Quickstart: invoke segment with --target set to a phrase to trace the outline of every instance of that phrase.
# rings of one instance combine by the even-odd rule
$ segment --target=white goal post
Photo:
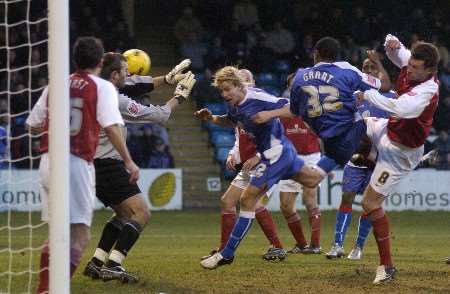
[[[50,193],[49,210],[50,214],[49,229],[50,260],[49,267],[49,289],[51,294],[63,294],[70,293],[70,238],[69,215],[69,177],[70,127],[69,112],[70,108],[69,101],[69,61],[70,57],[69,42],[69,0],[48,0],[48,23],[49,33],[48,52],[49,86],[49,132],[50,186]]]

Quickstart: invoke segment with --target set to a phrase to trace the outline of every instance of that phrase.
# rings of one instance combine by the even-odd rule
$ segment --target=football
[[[138,49],[129,49],[123,53],[123,55],[126,59],[128,64],[128,70],[130,74],[135,75],[148,75],[150,71],[151,65],[151,60],[149,56],[145,51]]]

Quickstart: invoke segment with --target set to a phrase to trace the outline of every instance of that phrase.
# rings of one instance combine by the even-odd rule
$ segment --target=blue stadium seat
[[[234,170],[230,170],[226,169],[225,163],[223,164],[222,164],[221,168],[224,179],[231,181],[232,180],[236,177],[236,171]]]
[[[291,72],[291,67],[288,61],[286,60],[276,60],[275,63],[274,68],[277,73],[282,74],[282,73],[287,74]]]
[[[216,150],[215,159],[222,164],[225,163],[226,160],[229,152],[231,148],[229,147],[219,147],[221,148],[216,148]]]
[[[219,126],[210,122],[206,122],[204,125],[205,128],[210,132],[214,132],[218,131],[226,133],[234,134],[234,128],[227,128]]]
[[[274,74],[270,73],[261,73],[257,75],[256,74],[255,80],[258,87],[262,88],[265,86],[270,86],[277,87],[279,86],[279,82],[277,78]]]
[[[214,146],[219,147],[232,147],[234,144],[235,140],[235,136],[232,134],[225,132],[212,132],[211,135],[211,142]]]
[[[222,115],[227,113],[227,107],[225,103],[206,103],[205,102],[204,107],[208,109],[215,115]]]

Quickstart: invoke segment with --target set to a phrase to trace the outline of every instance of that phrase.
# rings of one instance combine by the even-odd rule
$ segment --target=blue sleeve
[[[279,98],[278,101],[274,102],[265,102],[264,110],[272,110],[281,108],[285,105],[289,103],[289,100],[285,98]]]

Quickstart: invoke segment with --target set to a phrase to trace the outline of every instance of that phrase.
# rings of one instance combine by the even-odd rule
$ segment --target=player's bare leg
[[[291,179],[296,181],[301,184],[305,187],[310,188],[316,188],[319,184],[325,177],[318,169],[313,166],[305,165],[304,165],[298,173],[292,177],[291,178]]]
[[[390,250],[390,236],[388,219],[382,207],[384,196],[373,189],[370,184],[366,189],[363,198],[362,205],[364,210],[368,215],[373,227],[373,231],[377,244],[380,257],[380,264],[377,269],[375,278],[373,282],[375,284],[387,283],[393,280],[396,272],[396,270],[392,262]]]

